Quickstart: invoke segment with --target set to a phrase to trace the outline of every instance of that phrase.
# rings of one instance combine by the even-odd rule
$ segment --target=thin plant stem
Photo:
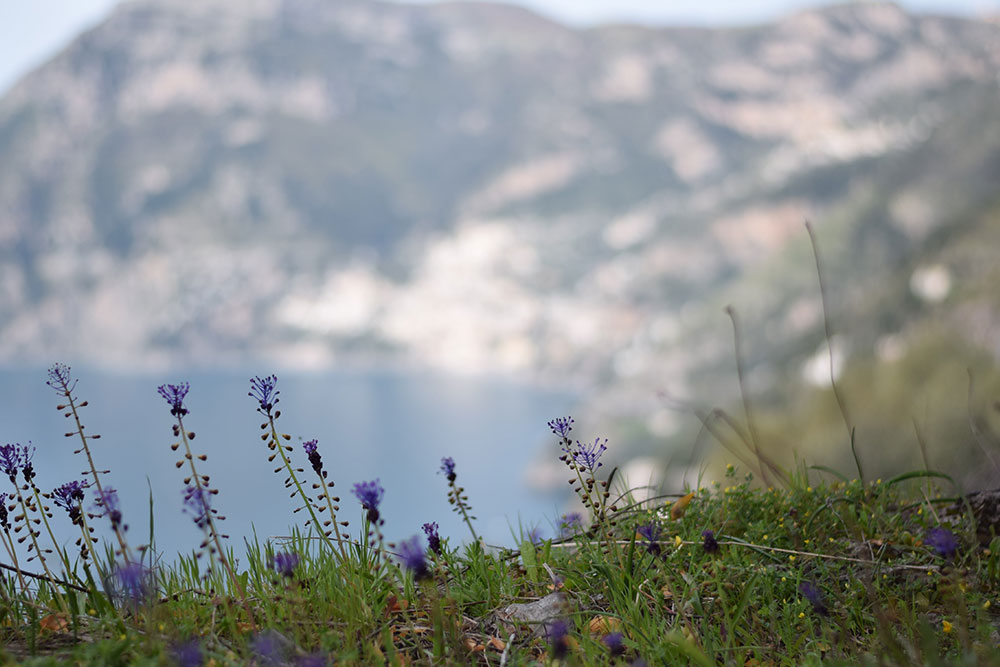
[[[75,388],[76,383],[74,380],[71,387],[60,377],[56,390],[69,401],[66,406],[57,406],[61,411],[68,406],[75,422],[76,430],[65,435],[78,435],[82,444],[81,452],[85,453],[93,480],[98,493],[98,497],[103,497],[103,487],[89,445],[88,437],[84,432],[85,428],[79,416],[78,407],[83,407],[87,404],[87,400],[78,406],[72,392]],[[131,554],[123,532],[118,525],[113,524],[112,528],[120,547],[122,557],[128,564],[131,559]],[[95,438],[100,437],[95,435],[90,437]]]
[[[212,515],[208,508],[205,494],[210,491],[202,484],[199,474],[196,469],[187,434],[183,424],[183,418],[179,413],[176,417],[181,438],[185,449],[185,457],[189,464],[194,482],[204,509],[208,529],[209,537],[214,541],[217,552],[217,558],[224,568],[232,584],[239,595],[243,607],[248,617],[251,627],[255,632],[257,626],[254,615],[249,605],[243,587],[231,566],[222,546],[219,534]]]
[[[864,476],[862,466],[856,450],[855,431],[848,413],[847,407],[838,387],[835,375],[834,354],[826,287],[824,272],[814,231],[811,224],[806,220],[805,225],[813,251],[820,293],[825,333],[829,356],[829,370],[831,386],[847,431],[850,447],[856,466],[860,480],[864,485]]]
[[[333,543],[322,529],[322,524],[319,520],[315,512],[311,501],[303,489],[287,456],[276,428],[273,415],[268,414],[268,421],[270,429],[270,434],[272,443],[278,452],[291,481],[294,485],[297,493],[304,502],[305,506],[311,517],[313,525],[320,536],[332,549]]]

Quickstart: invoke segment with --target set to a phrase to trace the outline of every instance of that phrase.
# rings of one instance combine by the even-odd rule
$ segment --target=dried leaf
[[[488,645],[492,648],[498,651],[504,651],[506,647],[506,643],[497,637],[493,637],[488,641]]]
[[[408,607],[408,600],[404,599],[400,599],[394,595],[390,595],[387,601],[385,615],[388,616],[395,612],[406,610]]]
[[[57,613],[47,615],[40,620],[40,626],[42,630],[53,632],[59,632],[66,631],[68,627],[68,622],[64,614]]]
[[[589,626],[589,632],[593,635],[604,635],[621,630],[621,621],[617,618],[608,616],[598,615],[591,619]]]

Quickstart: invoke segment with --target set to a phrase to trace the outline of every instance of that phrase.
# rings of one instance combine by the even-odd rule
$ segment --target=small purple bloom
[[[564,537],[572,535],[580,531],[583,526],[583,518],[581,514],[577,512],[564,514],[561,518],[559,526],[560,530],[560,535]]]
[[[547,423],[553,434],[565,439],[569,439],[569,434],[572,430],[574,421],[572,417],[568,416],[564,418],[557,418],[548,422]]]
[[[454,482],[456,478],[454,458],[448,457],[444,457],[441,461],[441,466],[440,470],[444,473],[449,482]]]
[[[0,471],[3,471],[9,478],[12,483],[16,484],[17,473],[23,470],[26,481],[30,481],[34,475],[31,463],[31,459],[35,451],[34,447],[26,446],[22,446],[18,443],[12,444],[9,443],[0,447]]]
[[[137,561],[124,564],[116,566],[114,576],[120,596],[134,603],[141,602],[152,594],[152,583],[149,570]]]
[[[70,385],[72,381],[70,373],[70,366],[60,363],[56,363],[48,369],[48,375],[49,379],[46,383],[51,387],[64,394],[73,389]]]
[[[6,493],[0,493],[0,526],[5,532],[9,532],[11,526],[9,520],[8,510],[6,505],[8,497]]]
[[[384,495],[384,490],[380,483],[378,478],[372,481],[356,483],[353,488],[353,492],[365,509],[377,509]]]
[[[567,643],[568,627],[566,621],[560,619],[553,622],[547,627],[547,635],[551,646],[552,656],[555,659],[562,659],[567,655],[568,651],[568,641]]]
[[[114,529],[122,528],[123,530],[127,530],[127,526],[122,525],[122,513],[119,506],[119,501],[116,489],[110,487],[106,487],[101,491],[96,491],[96,501],[101,514],[108,517]]]
[[[172,653],[175,661],[179,667],[201,667],[204,663],[204,656],[202,652],[200,643],[197,639],[173,646]]]
[[[53,490],[52,495],[54,503],[66,511],[75,525],[80,521],[82,504],[85,499],[84,489],[89,485],[85,482],[75,481],[71,481],[60,486]]]
[[[294,552],[280,552],[273,555],[269,567],[284,577],[291,578],[300,561],[299,555]]]
[[[647,540],[647,550],[654,555],[660,555],[661,549],[659,543],[661,532],[660,526],[655,522],[652,521],[637,528],[637,533]]]
[[[182,382],[176,385],[172,384],[161,385],[157,391],[171,406],[171,415],[177,417],[183,417],[190,412],[183,406],[183,402],[189,390],[189,382]]]
[[[321,478],[325,478],[326,475],[323,469],[321,456],[317,450],[318,441],[316,439],[312,439],[303,443],[303,447],[314,470]]]
[[[956,552],[959,546],[957,538],[952,531],[942,527],[935,527],[928,532],[924,540],[925,544],[933,549],[937,555],[946,558],[951,558]]]
[[[422,528],[428,540],[429,549],[439,556],[442,552],[441,542],[438,530],[439,528],[436,522],[422,524]]]
[[[541,545],[544,540],[542,536],[542,532],[540,527],[536,526],[528,530],[527,538],[530,543],[536,546]]]
[[[381,486],[378,479],[366,482],[356,483],[353,488],[353,492],[367,512],[368,520],[374,524],[379,522],[379,511],[378,507],[384,494],[384,490]]]
[[[20,468],[20,453],[17,446],[9,443],[0,447],[0,468],[10,479],[12,483],[16,483],[17,474]]]
[[[276,375],[271,375],[264,378],[257,376],[251,379],[251,389],[248,395],[256,399],[259,403],[259,411],[265,414],[269,414],[274,405],[279,402],[278,396],[279,392],[275,390],[277,379]]]
[[[585,445],[578,441],[575,448],[564,446],[562,451],[566,452],[578,466],[591,472],[593,472],[603,464],[598,462],[598,460],[607,448],[607,438],[602,442],[600,438],[596,438],[594,443]]]
[[[615,632],[607,635],[602,638],[602,641],[608,649],[612,657],[618,657],[624,654],[625,650],[623,642],[623,634],[620,632]]]
[[[703,542],[703,548],[708,553],[715,554],[719,549],[719,545],[714,535],[714,532],[710,530],[706,530],[702,532]]]
[[[421,580],[429,576],[426,560],[426,553],[422,545],[418,536],[413,537],[400,543],[398,547],[398,555],[403,566],[412,573],[415,580]]]
[[[192,515],[192,519],[199,528],[204,529],[208,526],[209,522],[211,508],[210,501],[211,494],[206,488],[193,485],[189,485],[184,490],[184,510]]]
[[[822,598],[821,592],[816,585],[809,581],[805,581],[800,584],[799,589],[800,593],[809,601],[812,606],[814,611],[821,616],[829,616],[829,611]]]
[[[287,650],[289,642],[281,635],[275,631],[271,630],[266,630],[253,639],[251,643],[251,647],[261,665],[277,666],[283,664],[283,658]]]

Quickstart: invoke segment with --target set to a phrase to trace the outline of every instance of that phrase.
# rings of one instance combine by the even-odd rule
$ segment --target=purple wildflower
[[[258,635],[254,639],[251,643],[251,647],[260,664],[265,665],[279,665],[284,664],[284,655],[287,651],[289,643],[288,640],[274,630],[267,630]]]
[[[546,423],[554,434],[564,439],[569,439],[569,434],[572,430],[574,421],[572,417],[568,416],[564,418],[557,418]]]
[[[381,486],[378,479],[367,482],[356,483],[353,488],[353,492],[367,512],[368,519],[370,523],[375,524],[379,522],[380,515],[378,507],[384,494],[384,490]]]
[[[279,401],[277,397],[280,392],[275,390],[277,379],[276,375],[271,375],[264,378],[258,376],[251,379],[251,389],[248,395],[256,399],[259,403],[259,411],[269,415],[272,409]]]
[[[652,521],[637,528],[637,533],[647,540],[647,549],[653,556],[661,554],[661,549],[659,542],[661,531],[660,527],[656,522]]]
[[[18,446],[9,443],[0,447],[0,469],[10,478],[11,482],[16,484],[16,480],[17,474],[20,469],[20,452]]]
[[[800,593],[808,600],[817,614],[824,617],[829,616],[829,611],[822,598],[821,592],[816,585],[809,581],[805,581],[800,584],[799,589]]]
[[[75,481],[71,481],[60,486],[53,490],[52,495],[54,503],[66,511],[74,524],[78,524],[81,516],[81,506],[85,498],[84,489],[88,486],[86,482]]]
[[[11,526],[10,526],[8,510],[6,505],[8,497],[6,493],[0,493],[0,526],[5,532],[9,532]]]
[[[134,603],[141,602],[152,594],[152,583],[149,570],[139,562],[132,562],[116,566],[114,576],[120,596]]]
[[[444,457],[441,461],[441,466],[440,470],[444,473],[449,482],[454,482],[456,478],[454,458],[448,457]]]
[[[703,542],[703,547],[706,552],[714,554],[719,551],[719,545],[714,535],[714,532],[710,530],[706,530],[702,532]]]
[[[429,549],[439,556],[442,552],[441,542],[438,530],[439,528],[436,522],[422,524],[422,528],[428,540]]]
[[[64,394],[73,389],[70,386],[72,381],[70,373],[71,367],[61,363],[56,363],[48,369],[48,375],[49,379],[46,384]]]
[[[536,526],[528,530],[527,538],[530,543],[536,546],[541,545],[544,540],[542,536],[542,532],[540,527]]]
[[[281,552],[275,554],[271,557],[269,567],[282,576],[289,578],[293,576],[294,570],[298,565],[300,561],[300,556],[294,552]]]
[[[564,658],[568,652],[568,644],[567,640],[568,630],[568,625],[565,621],[560,619],[553,622],[547,627],[547,635],[550,643],[553,659],[560,659]]]
[[[172,653],[175,661],[178,667],[201,667],[204,663],[204,656],[202,652],[200,642],[194,639],[187,642],[173,646]]]
[[[190,513],[194,522],[199,528],[204,529],[208,526],[209,522],[210,506],[210,493],[206,488],[193,485],[189,485],[184,490],[184,499],[185,511]]]
[[[563,446],[563,451],[581,468],[593,472],[603,464],[598,462],[598,460],[607,448],[607,438],[602,443],[600,438],[597,438],[593,444],[584,445],[578,440],[575,449],[568,446]]]
[[[581,514],[577,512],[573,512],[562,515],[559,526],[560,531],[560,535],[564,537],[572,535],[580,531],[583,526],[583,518]]]
[[[182,404],[189,390],[189,382],[182,382],[176,385],[172,384],[161,385],[157,391],[171,406],[171,415],[177,417],[182,417],[190,413]]]
[[[31,460],[37,448],[31,446],[29,450],[30,442],[28,446],[23,447],[23,452],[22,475],[26,483],[34,485],[32,481],[35,476],[35,474]]]
[[[619,657],[625,653],[625,648],[623,642],[623,634],[620,632],[613,632],[603,637],[602,641],[608,649],[612,657]]]
[[[3,471],[9,478],[12,484],[16,484],[17,473],[23,470],[26,481],[30,481],[34,475],[31,463],[31,459],[35,451],[35,447],[22,446],[18,443],[12,444],[9,443],[0,447],[0,471]]]
[[[303,443],[303,447],[314,470],[321,478],[325,478],[326,474],[323,469],[321,457],[317,449],[318,440],[313,439]]]
[[[957,538],[952,531],[942,527],[935,527],[928,532],[924,540],[925,544],[933,549],[937,555],[946,558],[951,558],[956,552],[959,546]]]
[[[122,525],[122,513],[119,506],[119,501],[116,489],[110,487],[106,487],[102,490],[96,491],[97,504],[103,516],[108,516],[114,530],[120,529],[127,530],[127,526]]]
[[[425,557],[426,553],[422,545],[418,536],[413,537],[400,543],[398,547],[398,555],[403,566],[413,574],[414,578],[418,581],[427,578],[429,574]]]

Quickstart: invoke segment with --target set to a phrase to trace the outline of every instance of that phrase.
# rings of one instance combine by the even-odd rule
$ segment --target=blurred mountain
[[[722,307],[732,303],[741,319],[748,388],[766,407],[823,384],[823,318],[805,219],[813,222],[824,258],[839,366],[898,361],[930,339],[944,341],[991,374],[1000,355],[1000,277],[994,251],[1000,247],[1000,24],[909,13],[889,3],[855,3],[796,14],[774,24],[736,29],[605,27],[577,31],[512,6],[476,2],[413,7],[366,0],[169,0],[133,0],[11,89],[0,101],[0,357],[4,363],[67,361],[127,368],[256,362],[301,368],[374,363],[413,364],[470,373],[502,373],[596,390],[586,412],[594,423],[616,422],[619,436],[636,443],[676,434],[680,420],[658,393],[725,404],[736,395],[732,332]]]

